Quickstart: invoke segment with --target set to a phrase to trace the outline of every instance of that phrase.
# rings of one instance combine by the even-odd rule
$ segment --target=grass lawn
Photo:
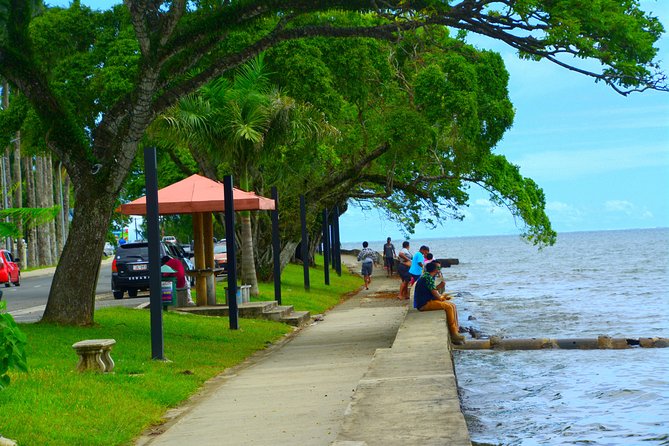
[[[149,311],[122,308],[109,308],[96,311],[96,325],[92,327],[69,327],[44,324],[22,324],[21,328],[28,337],[28,359],[29,373],[12,373],[10,386],[0,393],[0,434],[18,441],[19,445],[128,445],[150,425],[160,423],[167,409],[177,406],[195,392],[207,380],[279,339],[293,329],[284,324],[264,320],[240,319],[240,330],[230,331],[228,318],[194,316],[170,312],[164,314],[165,355],[171,362],[151,361]],[[283,304],[293,304],[296,308],[320,313],[340,302],[343,295],[359,287],[362,280],[349,274],[331,275],[331,287],[323,286],[322,271],[312,269],[310,293],[303,290],[301,266],[289,265],[282,276]],[[71,345],[81,339],[112,338],[117,342],[111,353],[116,365],[114,374],[80,373],[75,371],[77,357]],[[266,301],[273,297],[273,284],[261,284],[261,293]]]
[[[324,285],[323,256],[317,256],[318,266],[310,268],[310,291],[304,291],[304,273],[301,265],[289,264],[281,274],[282,292],[282,305],[293,305],[296,310],[309,311],[313,314],[322,313],[341,302],[344,295],[360,288],[363,283],[362,278],[348,273],[343,265],[342,277],[338,277],[334,270],[330,271],[330,286]],[[265,301],[274,300],[274,286],[272,281],[271,283],[259,283],[259,289],[260,295],[251,299],[253,301]],[[217,282],[216,296],[219,303],[225,303],[225,289],[227,282]]]

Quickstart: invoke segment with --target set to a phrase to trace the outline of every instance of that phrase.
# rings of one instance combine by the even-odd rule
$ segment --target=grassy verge
[[[149,312],[123,308],[109,308],[96,311],[96,327],[68,327],[45,324],[24,324],[20,326],[28,337],[28,352],[29,374],[13,373],[11,385],[0,394],[0,434],[16,440],[22,445],[127,445],[149,426],[160,423],[167,409],[177,406],[190,396],[207,380],[269,345],[292,330],[285,324],[246,318],[240,321],[240,330],[230,331],[228,318],[204,317],[169,312],[164,314],[165,355],[171,362],[151,361]],[[304,292],[301,267],[290,265],[282,276],[283,302],[318,314],[340,302],[344,294],[359,287],[360,279],[349,274],[331,275],[331,286],[322,285],[322,270],[312,269],[310,292]],[[113,374],[79,373],[74,370],[78,359],[70,346],[80,339],[112,338],[118,341],[111,354],[117,366]],[[273,284],[261,284],[261,292],[266,300],[273,299]]]
[[[288,265],[281,274],[282,290],[282,305],[293,305],[296,310],[309,311],[313,314],[322,313],[341,302],[343,295],[359,288],[362,284],[362,279],[345,271],[338,277],[334,271],[330,271],[330,286],[324,285],[323,258],[317,255],[318,266],[310,268],[310,291],[305,291],[303,269],[301,265]],[[274,300],[274,287],[273,283],[259,283],[260,296],[252,298],[253,301]],[[224,303],[226,282],[218,282],[216,294],[218,303]]]

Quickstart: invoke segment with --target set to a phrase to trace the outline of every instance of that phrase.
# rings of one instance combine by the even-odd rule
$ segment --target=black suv
[[[148,242],[135,242],[121,245],[117,248],[112,265],[112,271],[111,286],[113,295],[115,299],[122,299],[125,291],[130,297],[136,297],[140,290],[149,290],[148,251]],[[160,254],[161,258],[166,255],[177,258],[183,263],[185,270],[193,269],[192,264],[183,251],[175,249],[173,244],[160,242]]]

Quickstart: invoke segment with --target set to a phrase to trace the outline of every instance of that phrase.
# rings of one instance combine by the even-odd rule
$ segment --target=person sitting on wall
[[[195,306],[195,304],[191,297],[190,284],[186,277],[185,272],[183,265],[180,260],[166,255],[162,257],[161,262],[162,265],[166,265],[173,269],[176,273],[176,279],[177,295],[180,295],[180,293],[185,293],[186,301],[186,306]]]
[[[456,307],[454,303],[448,301],[452,297],[447,294],[440,294],[436,288],[434,278],[439,270],[437,262],[430,262],[425,267],[426,271],[420,277],[415,285],[414,294],[414,307],[420,311],[444,310],[446,314],[447,324],[450,334],[452,342],[457,345],[462,345],[465,341],[465,337],[459,334],[459,326]]]

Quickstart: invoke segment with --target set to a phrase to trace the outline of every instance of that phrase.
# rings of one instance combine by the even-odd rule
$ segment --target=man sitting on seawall
[[[465,343],[465,337],[459,334],[459,326],[456,307],[454,303],[447,301],[452,297],[445,293],[440,294],[435,285],[434,277],[438,274],[439,264],[436,262],[429,262],[425,267],[425,271],[418,280],[415,285],[414,294],[414,307],[420,311],[444,310],[446,314],[447,323],[453,344],[460,345]]]

